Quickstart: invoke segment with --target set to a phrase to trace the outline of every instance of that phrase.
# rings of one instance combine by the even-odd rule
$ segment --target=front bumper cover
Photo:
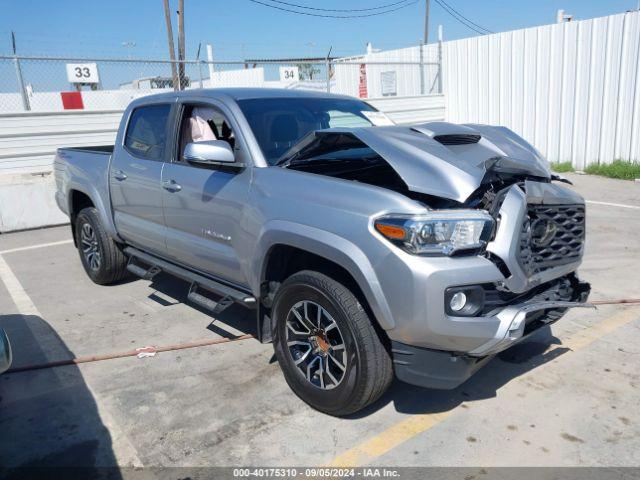
[[[466,353],[472,357],[481,357],[498,353],[508,348],[515,343],[521,340],[539,328],[557,321],[568,308],[596,308],[595,306],[586,302],[591,288],[589,283],[575,280],[571,298],[566,301],[533,301],[506,307],[495,316],[500,320],[500,325],[494,336],[485,343]],[[554,314],[538,316],[534,319],[530,318],[530,314],[552,310]]]
[[[568,301],[533,301],[507,307],[496,315],[500,320],[500,327],[492,339],[471,351],[464,354],[418,347],[392,341],[392,353],[396,377],[404,382],[427,388],[442,389],[453,389],[460,385],[498,353],[512,346],[530,335],[541,327],[553,323],[559,319],[569,307],[596,308],[591,304],[585,303],[590,292],[590,285],[585,282],[578,282],[574,287],[572,298]]]

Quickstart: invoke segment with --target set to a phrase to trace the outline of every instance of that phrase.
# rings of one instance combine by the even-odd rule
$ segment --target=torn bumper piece
[[[426,388],[443,389],[453,389],[460,385],[498,353],[507,349],[530,335],[541,327],[556,322],[569,307],[596,308],[593,304],[585,303],[590,291],[590,284],[581,281],[575,290],[571,301],[542,301],[525,303],[506,307],[497,316],[501,320],[500,327],[493,338],[474,350],[465,353],[436,350],[412,346],[392,341],[392,354],[396,377],[401,381]],[[535,315],[541,312],[545,315]]]
[[[417,347],[392,341],[392,352],[395,374],[398,379],[404,382],[421,387],[447,390],[456,388],[490,360],[492,356],[481,358],[476,358],[464,355],[457,355],[452,352]]]

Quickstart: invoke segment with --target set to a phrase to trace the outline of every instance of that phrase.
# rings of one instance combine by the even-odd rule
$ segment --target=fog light
[[[450,307],[452,311],[458,312],[462,310],[465,306],[467,301],[467,297],[465,293],[461,292],[456,292],[451,298],[450,303]]]

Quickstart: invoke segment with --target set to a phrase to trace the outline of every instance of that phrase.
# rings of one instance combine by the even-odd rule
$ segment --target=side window
[[[367,127],[371,126],[371,122],[363,117],[350,112],[347,112],[335,110],[329,110],[327,114],[329,118],[328,123],[328,128],[333,128],[337,127],[344,128]]]
[[[167,123],[171,106],[167,104],[162,104],[158,105],[151,105],[137,108],[132,112],[126,132],[124,145],[132,155],[151,160],[162,160],[167,140]]]
[[[200,105],[185,105],[182,116],[180,132],[180,139],[178,143],[179,149],[178,159],[184,163],[184,150],[187,144],[195,142],[213,140],[225,140],[234,150],[236,138],[230,123],[222,113],[216,108],[210,106]]]

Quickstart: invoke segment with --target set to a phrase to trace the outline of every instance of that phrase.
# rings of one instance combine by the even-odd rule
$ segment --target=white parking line
[[[96,402],[96,406],[103,425],[107,428],[111,436],[112,446],[113,453],[119,465],[130,465],[134,467],[142,467],[143,465],[138,454],[137,450],[130,441],[103,403],[97,401],[97,397],[95,393],[87,382],[84,383]],[[42,318],[41,314],[1,254],[0,257],[0,280],[5,286],[16,307],[19,314],[23,316],[27,316],[34,315]],[[55,242],[52,244],[58,244],[62,242]],[[34,246],[30,248],[38,248],[38,246]]]
[[[0,255],[17,252],[48,247],[53,246],[61,245],[71,243],[74,241],[70,239],[69,240],[65,240],[47,243],[15,248],[6,250],[0,251]]]
[[[18,311],[18,313],[24,316],[32,315],[41,316],[37,308],[30,298],[9,266],[0,254],[0,279],[4,284]]]
[[[586,203],[591,204],[607,206],[608,206],[631,209],[636,209],[640,210],[640,206],[637,206],[622,204],[615,203],[605,202],[594,201],[586,200]]]

